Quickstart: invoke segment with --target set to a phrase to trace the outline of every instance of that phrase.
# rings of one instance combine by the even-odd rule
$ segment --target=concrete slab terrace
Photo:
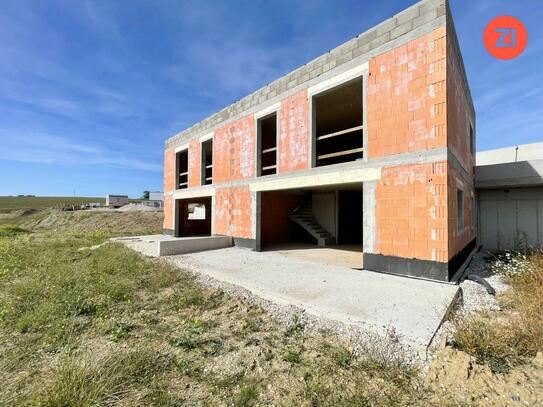
[[[163,258],[172,264],[248,290],[254,295],[268,301],[285,306],[293,305],[303,309],[312,316],[340,322],[363,330],[385,335],[392,327],[403,343],[422,351],[430,344],[434,334],[439,327],[448,308],[458,293],[458,286],[429,281],[406,278],[327,264],[294,257],[285,256],[275,252],[256,252],[236,247],[183,255],[171,256]]]
[[[182,237],[182,238],[156,234],[157,235],[151,235],[127,237],[113,238],[109,241],[122,243],[129,247],[147,256],[155,257],[196,252],[223,248],[232,246],[232,238],[228,236],[206,236]]]

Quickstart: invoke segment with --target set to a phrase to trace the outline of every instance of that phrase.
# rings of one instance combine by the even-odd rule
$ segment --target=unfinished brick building
[[[301,241],[317,245],[348,245],[363,250],[363,269],[449,281],[475,246],[476,234],[474,214],[475,114],[450,10],[445,0],[424,0],[169,139],[165,143],[165,233],[177,236],[212,235],[231,235],[235,245],[261,250],[273,245]]]

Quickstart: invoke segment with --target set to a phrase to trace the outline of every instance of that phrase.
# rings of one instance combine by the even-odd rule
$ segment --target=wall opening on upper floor
[[[315,143],[316,166],[323,166],[358,160],[363,158],[363,87],[362,77],[348,82],[313,96],[314,131]]]
[[[202,142],[201,155],[202,153],[202,164],[201,166],[202,170],[202,174],[201,185],[209,185],[213,183],[213,140],[212,139]]]
[[[272,175],[277,173],[277,113],[273,113],[258,120],[257,128],[258,136],[258,145],[257,149],[258,159],[258,176]]]
[[[176,153],[176,189],[184,189],[188,187],[188,149],[185,149]]]

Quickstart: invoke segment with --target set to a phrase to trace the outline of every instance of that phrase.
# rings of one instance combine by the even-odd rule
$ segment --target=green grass
[[[18,234],[24,233],[28,231],[16,225],[6,224],[4,225],[0,225],[0,238],[5,237],[12,237]]]
[[[496,270],[504,276],[512,288],[497,297],[502,310],[498,312],[494,311],[484,311],[456,320],[455,346],[459,349],[475,356],[478,362],[486,364],[496,373],[507,373],[513,368],[527,363],[535,357],[537,353],[543,351],[543,254],[537,252],[527,256],[519,255],[516,260],[514,255],[506,265],[500,262]]]
[[[357,356],[335,337],[307,333],[299,319],[295,318],[287,328],[278,324],[263,310],[217,290],[201,286],[192,275],[160,261],[144,258],[120,244],[106,244],[94,250],[78,250],[101,242],[119,231],[112,229],[105,233],[93,229],[52,233],[42,228],[34,230],[21,226],[24,232],[9,227],[0,242],[0,405],[18,406],[183,405],[230,405],[241,406],[266,405],[338,406],[424,404],[428,392],[421,388],[417,368],[399,357],[390,357],[381,341],[379,351],[370,348]]]

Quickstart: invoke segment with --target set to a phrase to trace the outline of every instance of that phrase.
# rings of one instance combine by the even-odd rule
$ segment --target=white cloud
[[[93,143],[92,139],[80,141],[74,141],[75,137],[67,137],[37,132],[18,132],[14,131],[10,134],[2,130],[0,137],[3,147],[0,151],[0,160],[7,160],[34,163],[58,164],[76,166],[104,166],[151,172],[159,172],[163,170],[161,161],[148,161],[130,153],[113,150]]]

